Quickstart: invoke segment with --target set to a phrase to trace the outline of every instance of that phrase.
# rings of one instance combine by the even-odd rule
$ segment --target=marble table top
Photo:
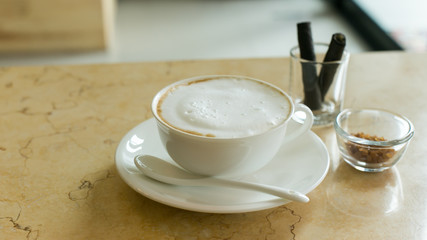
[[[132,128],[152,116],[149,107],[154,94],[169,83],[192,76],[211,74],[229,74],[244,75],[265,80],[282,87],[289,78],[289,58],[246,59],[158,62],[66,66],[8,67],[0,68],[0,239],[233,239],[299,239],[427,239],[427,165],[425,159],[427,141],[422,139],[426,134],[427,111],[425,100],[427,93],[427,54],[395,52],[352,54],[348,71],[345,107],[370,108],[385,108],[407,116],[415,125],[415,135],[404,158],[395,167],[382,173],[361,173],[343,162],[339,155],[332,126],[313,130],[327,146],[330,157],[330,169],[324,181],[308,195],[312,201],[308,203],[289,203],[281,206],[254,212],[230,214],[217,214],[193,212],[170,207],[146,198],[130,188],[120,177],[114,163],[115,151],[121,139]]]

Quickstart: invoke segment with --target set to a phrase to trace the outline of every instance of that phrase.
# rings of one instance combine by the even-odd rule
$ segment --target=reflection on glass
[[[403,195],[402,186],[398,169],[395,167],[380,173],[366,173],[357,171],[342,161],[332,174],[332,179],[327,189],[327,197],[332,206],[340,211],[353,216],[368,217],[376,217],[390,214],[398,210],[403,200]]]

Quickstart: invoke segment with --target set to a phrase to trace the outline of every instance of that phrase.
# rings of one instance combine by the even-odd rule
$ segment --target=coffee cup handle
[[[293,140],[302,135],[310,130],[313,124],[314,119],[312,111],[305,105],[303,104],[296,104],[295,106],[295,110],[290,122],[288,124],[286,133],[284,141],[289,141]],[[302,123],[301,117],[296,120],[296,115],[300,114],[303,113],[306,115]]]

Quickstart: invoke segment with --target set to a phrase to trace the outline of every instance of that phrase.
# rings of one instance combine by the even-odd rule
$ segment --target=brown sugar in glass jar
[[[385,110],[371,109],[356,110],[354,109],[346,109],[339,114],[336,119],[334,125],[336,133],[339,150],[341,155],[346,162],[358,170],[368,172],[381,172],[395,165],[401,159],[405,152],[410,141],[414,134],[414,127],[410,121],[405,117]]]
[[[361,145],[356,143],[348,142],[346,145],[348,153],[352,155],[353,159],[354,158],[367,163],[381,163],[386,162],[390,159],[395,155],[395,150],[392,148],[378,146],[370,145]],[[383,137],[379,137],[359,132],[360,133],[351,134],[356,137],[372,141],[387,141]]]

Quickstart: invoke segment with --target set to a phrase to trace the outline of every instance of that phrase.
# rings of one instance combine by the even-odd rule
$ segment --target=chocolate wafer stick
[[[302,75],[304,90],[304,104],[308,106],[312,110],[316,110],[321,108],[321,93],[318,82],[316,66],[315,63],[316,59],[312,37],[311,28],[311,22],[302,22],[297,24],[298,40],[301,58],[307,60],[307,62],[302,61]]]
[[[346,39],[344,34],[340,33],[335,33],[332,37],[328,50],[323,61],[324,62],[328,62],[337,61],[341,60],[346,44]],[[323,64],[319,77],[319,84],[322,98],[322,102],[323,101],[334,79],[334,76],[339,65],[339,63],[332,63],[328,64]]]

